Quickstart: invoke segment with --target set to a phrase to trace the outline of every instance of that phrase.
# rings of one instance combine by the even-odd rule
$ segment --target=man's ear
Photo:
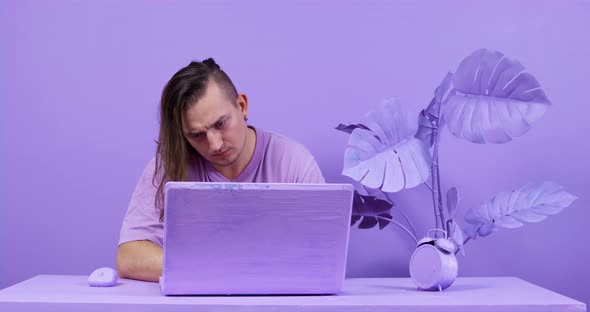
[[[248,99],[246,95],[242,93],[240,93],[237,98],[236,100],[238,107],[245,117],[247,115],[248,111]]]

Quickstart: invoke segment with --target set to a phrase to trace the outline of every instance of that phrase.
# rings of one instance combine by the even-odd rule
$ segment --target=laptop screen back
[[[162,293],[168,295],[201,294],[325,294],[338,292],[344,279],[352,203],[353,189],[350,184],[283,184],[171,182],[165,186],[164,249],[163,276],[161,282]]]

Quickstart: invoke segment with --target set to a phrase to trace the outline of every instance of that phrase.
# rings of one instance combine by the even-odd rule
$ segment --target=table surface
[[[417,290],[409,278],[364,278],[346,279],[341,294],[328,296],[179,296],[167,297],[161,295],[158,284],[131,280],[121,279],[116,286],[107,288],[88,286],[87,276],[59,275],[39,275],[0,291],[0,311],[114,311],[299,311],[495,311],[586,311],[586,305],[580,302],[514,277],[459,277],[450,288],[442,292],[422,291]]]

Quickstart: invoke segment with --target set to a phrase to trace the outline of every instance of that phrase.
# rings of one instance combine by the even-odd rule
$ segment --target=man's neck
[[[247,133],[244,147],[241,154],[235,162],[229,166],[223,167],[214,168],[226,178],[230,180],[234,179],[242,173],[249,163],[253,156],[256,144],[256,133],[252,128],[248,127],[247,129]]]

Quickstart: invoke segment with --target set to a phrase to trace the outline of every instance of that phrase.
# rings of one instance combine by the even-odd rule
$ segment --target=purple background
[[[434,89],[448,70],[454,70],[461,59],[479,47],[493,48],[521,61],[540,81],[553,105],[528,134],[504,145],[475,145],[455,138],[445,131],[442,137],[441,168],[443,188],[456,184],[462,194],[461,211],[478,204],[496,194],[533,181],[553,180],[580,198],[560,214],[519,229],[503,230],[467,245],[467,258],[459,257],[459,276],[516,276],[584,302],[590,302],[588,236],[590,169],[590,132],[588,94],[590,63],[590,3],[586,1],[523,2],[499,1],[474,4],[468,1],[424,2],[357,1],[337,6],[309,1],[284,3],[196,1],[173,1],[166,4],[152,1],[2,1],[0,9],[0,136],[0,289],[37,274],[87,274],[99,266],[113,266],[120,225],[133,189],[147,161],[152,157],[157,130],[157,106],[162,88],[174,72],[192,60],[213,56],[234,80],[239,90],[250,95],[250,123],[300,140],[315,154],[328,182],[347,182],[340,174],[347,135],[332,129],[339,123],[359,122],[363,114],[387,96],[399,96],[415,114],[428,104]],[[399,229],[391,226],[383,230],[352,230],[347,276],[407,276],[412,243]],[[413,218],[421,234],[434,225],[429,190],[421,187],[397,194],[397,203]]]

